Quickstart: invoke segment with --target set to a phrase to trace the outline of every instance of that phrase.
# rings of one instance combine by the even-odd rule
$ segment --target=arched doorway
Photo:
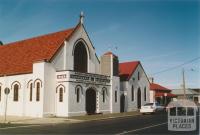
[[[140,109],[141,107],[141,92],[140,88],[138,88],[137,95],[137,108]]]
[[[86,110],[87,114],[92,114],[96,113],[96,91],[95,90],[90,88],[90,90],[89,88],[86,92]]]
[[[82,42],[78,42],[75,47],[74,52],[74,71],[79,72],[85,73],[87,72],[88,64],[88,58],[87,51],[84,44]]]
[[[125,95],[123,93],[120,97],[120,112],[125,112]]]

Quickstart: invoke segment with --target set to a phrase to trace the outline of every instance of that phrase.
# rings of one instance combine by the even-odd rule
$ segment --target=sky
[[[0,40],[4,43],[12,42],[32,37],[73,27],[78,23],[80,12],[83,11],[85,16],[84,21],[84,25],[95,48],[97,55],[100,56],[106,52],[111,51],[118,55],[120,62],[140,60],[148,76],[154,78],[155,83],[158,83],[169,88],[180,88],[182,83],[182,69],[185,68],[186,88],[200,88],[200,59],[194,61],[174,69],[174,67],[187,62],[193,59],[200,57],[200,2],[197,0],[0,0]],[[173,70],[169,70],[167,69],[173,68]],[[167,70],[166,72],[161,71]]]

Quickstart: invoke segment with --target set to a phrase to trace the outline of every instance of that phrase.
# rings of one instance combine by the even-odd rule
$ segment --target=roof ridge
[[[119,63],[120,78],[120,80],[124,81],[127,80],[125,81],[129,80],[132,75],[140,64],[140,61],[129,61],[127,62]]]
[[[121,62],[118,64],[123,64],[136,62],[140,63],[140,61],[138,60],[134,61],[129,61]]]
[[[65,39],[69,39],[73,32],[75,31],[76,27],[75,28],[71,28],[59,31],[46,34],[18,41],[6,44],[4,46],[0,46],[0,73],[6,75],[24,74],[33,72],[33,63],[36,61],[41,60],[45,60],[50,61],[55,55],[61,47],[64,44],[62,44]],[[4,53],[8,54],[9,55],[4,55]],[[8,68],[6,67],[11,66]]]
[[[75,27],[71,27],[73,28],[70,28],[58,31],[45,34],[42,34],[37,36],[31,37],[21,40],[19,40],[12,42],[4,44],[1,46],[0,45],[0,49],[1,47],[5,47],[12,46],[14,44],[22,42],[29,40],[31,40],[44,37],[46,36],[50,36],[55,34],[63,32],[68,31],[75,29]]]
[[[150,83],[150,87],[152,87],[156,86],[156,88],[151,88],[151,90],[161,89],[164,90],[170,90],[170,91],[172,90],[166,87],[161,84],[155,83]]]
[[[153,84],[158,85],[164,87],[166,86],[164,86],[161,84],[160,84],[153,82],[154,83],[150,83]]]

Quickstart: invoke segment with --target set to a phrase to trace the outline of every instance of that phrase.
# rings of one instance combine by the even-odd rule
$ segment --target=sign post
[[[6,123],[6,122],[7,118],[6,120],[7,116],[7,108],[8,96],[9,92],[10,94],[10,89],[6,87],[4,90],[4,92],[6,96],[5,110],[4,123]]]

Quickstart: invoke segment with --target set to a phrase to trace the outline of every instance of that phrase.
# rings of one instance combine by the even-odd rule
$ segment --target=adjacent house
[[[162,105],[167,105],[171,100],[172,102],[172,99],[176,97],[176,95],[171,93],[172,90],[169,89],[165,87],[155,83],[152,81],[152,83],[150,83],[150,102],[157,102]]]
[[[148,78],[144,70],[140,61],[132,61],[128,62],[120,63],[119,66],[120,86],[120,92],[121,90],[120,99],[120,110],[121,112],[132,111],[139,109],[141,106],[150,101],[150,92],[149,94],[150,84]]]
[[[200,103],[200,89],[198,88],[187,88],[185,91],[186,98],[195,102],[196,103]],[[177,95],[177,99],[183,99],[184,97],[184,90],[182,89],[174,89],[173,88],[172,93]]]

